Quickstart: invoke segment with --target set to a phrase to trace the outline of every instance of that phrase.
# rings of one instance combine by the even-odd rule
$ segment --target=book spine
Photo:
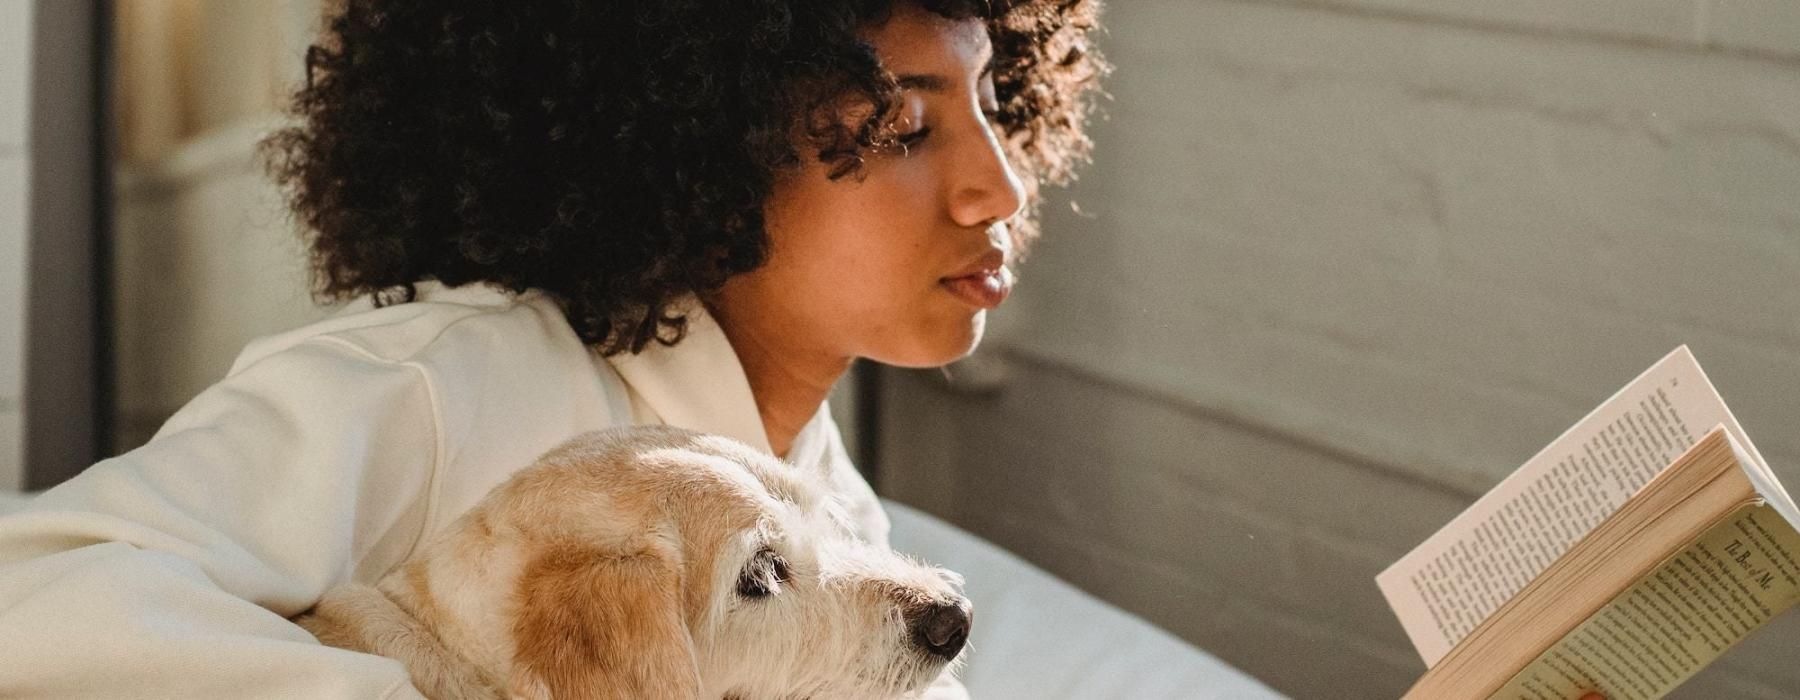
[[[1576,699],[1588,691],[1601,691],[1611,700],[1650,700],[1663,697],[1746,636],[1800,600],[1800,532],[1760,498],[1731,511],[1694,540],[1631,585],[1511,678],[1492,698],[1547,700]]]

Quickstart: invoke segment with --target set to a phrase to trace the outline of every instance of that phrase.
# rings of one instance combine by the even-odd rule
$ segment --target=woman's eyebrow
[[[943,75],[930,73],[904,74],[896,76],[896,81],[900,88],[907,90],[916,90],[929,93],[939,94],[947,91],[951,81]],[[991,74],[995,69],[997,56],[990,47],[987,53],[988,55],[981,73],[976,77],[977,82]]]

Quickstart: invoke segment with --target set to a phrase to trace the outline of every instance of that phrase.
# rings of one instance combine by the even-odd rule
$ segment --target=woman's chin
[[[905,368],[934,368],[950,364],[968,356],[979,346],[984,334],[986,311],[977,311],[971,316],[958,323],[935,326],[928,331],[918,333],[902,347],[892,348],[885,352],[868,355],[869,359],[888,365]]]

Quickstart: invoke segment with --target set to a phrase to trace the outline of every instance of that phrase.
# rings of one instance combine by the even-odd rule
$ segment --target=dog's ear
[[[514,629],[516,647],[511,694],[516,697],[562,700],[568,698],[620,699],[651,698],[689,699],[698,696],[700,683],[693,645],[681,612],[680,571],[674,562],[649,550],[625,555],[577,547],[550,550],[527,567],[519,582],[520,606]]]

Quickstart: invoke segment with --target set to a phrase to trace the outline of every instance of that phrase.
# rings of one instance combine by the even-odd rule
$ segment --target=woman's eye
[[[922,143],[932,130],[930,127],[922,127],[914,131],[906,134],[902,134],[897,137],[898,142],[903,146],[910,148]]]
[[[769,549],[763,549],[756,554],[742,572],[736,586],[737,593],[747,599],[761,599],[778,592],[781,584],[787,582],[789,574],[788,563]]]

